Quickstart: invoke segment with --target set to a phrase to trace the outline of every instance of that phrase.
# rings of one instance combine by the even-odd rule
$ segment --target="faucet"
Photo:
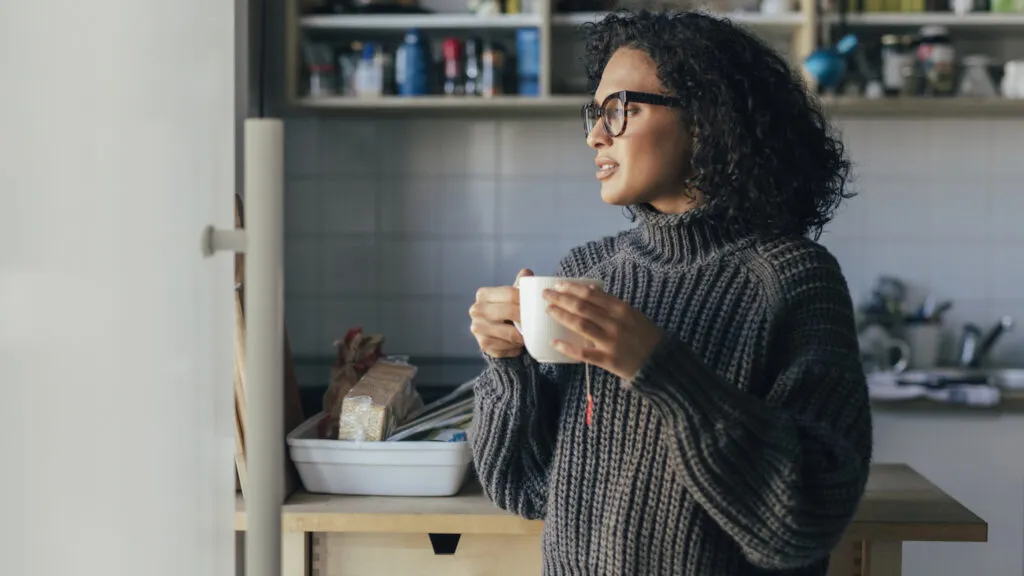
[[[969,323],[964,326],[960,347],[960,354],[959,363],[961,367],[979,368],[994,345],[1003,333],[1012,329],[1014,322],[1012,318],[1004,315],[986,334],[982,335],[982,330],[975,325]]]

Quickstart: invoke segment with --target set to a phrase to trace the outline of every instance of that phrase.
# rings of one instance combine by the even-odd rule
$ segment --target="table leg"
[[[282,562],[282,576],[310,576],[310,557],[309,534],[304,532],[282,532],[281,558]]]
[[[862,562],[862,576],[900,576],[902,572],[902,542],[896,541],[865,541],[863,545]]]
[[[843,538],[839,545],[833,550],[830,556],[830,561],[827,576],[860,576],[861,558],[863,543],[849,538]]]

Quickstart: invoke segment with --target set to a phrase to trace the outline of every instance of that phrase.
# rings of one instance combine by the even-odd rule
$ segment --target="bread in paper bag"
[[[380,360],[373,365],[344,398],[340,417],[338,438],[342,440],[357,441],[383,441],[405,419],[408,414],[422,403],[413,386],[413,379],[417,371],[416,367],[410,365],[387,360]]]
[[[338,424],[344,398],[373,364],[383,357],[381,349],[384,339],[382,335],[376,334],[365,335],[359,326],[348,330],[343,340],[336,341],[334,345],[337,349],[336,363],[331,367],[329,388],[323,397],[323,417],[318,427],[318,438],[336,438],[338,434]]]

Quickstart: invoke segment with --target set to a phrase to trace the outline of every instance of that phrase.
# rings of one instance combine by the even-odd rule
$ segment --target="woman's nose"
[[[595,122],[595,126],[590,131],[586,139],[587,145],[595,149],[599,149],[609,145],[611,139],[606,130],[603,122]]]

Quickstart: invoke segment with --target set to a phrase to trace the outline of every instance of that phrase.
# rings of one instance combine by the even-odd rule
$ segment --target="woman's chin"
[[[632,202],[632,195],[625,191],[619,186],[615,186],[616,182],[601,182],[601,199],[605,204],[609,204],[613,206],[629,206]]]
[[[618,206],[628,206],[637,203],[639,200],[636,194],[632,194],[611,183],[603,183],[601,189],[601,195],[602,201],[609,205]]]

